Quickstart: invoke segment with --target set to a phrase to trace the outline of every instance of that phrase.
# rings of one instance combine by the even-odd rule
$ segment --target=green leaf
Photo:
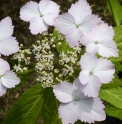
[[[114,67],[115,65],[116,72],[122,71],[122,64],[119,62],[114,62]]]
[[[6,116],[4,120],[3,124],[36,124],[40,116],[40,112],[42,111],[43,97],[43,93],[42,95],[43,90],[40,84],[38,84],[32,87],[23,94],[13,106],[9,111]]]
[[[109,60],[112,60],[110,61],[115,62],[122,61],[122,56],[119,55],[122,54],[122,52],[121,54],[120,52],[118,57],[110,57]]]
[[[122,82],[119,78],[115,77],[111,82],[107,84],[103,84],[101,88],[102,89],[115,88],[122,86]]]
[[[114,30],[115,34],[114,39],[118,45],[119,47],[119,44],[122,45],[122,25],[120,26],[114,27]]]
[[[105,89],[101,89],[99,94],[100,98],[115,106],[119,108],[122,108],[122,88],[119,87],[117,88]]]
[[[60,34],[55,28],[53,33],[54,37],[55,35],[54,42],[58,44],[56,44],[56,48],[59,54],[60,53],[63,51],[65,52],[69,51],[73,51],[73,48],[70,47],[68,43],[67,44],[65,37],[64,40],[58,40],[58,38]],[[61,44],[59,44],[60,41]]]
[[[44,120],[44,124],[62,124],[60,118],[59,120],[58,111],[59,103],[55,97],[53,92],[53,88],[45,88],[43,94],[44,95],[43,99],[44,101],[42,113],[41,115],[42,115]]]
[[[107,0],[107,6],[110,13],[113,17],[116,24],[118,27],[121,23],[122,19],[122,13],[121,15],[122,9],[121,4],[117,1],[119,0]]]
[[[57,43],[58,41],[59,32],[54,28],[53,35],[55,36],[54,41],[54,43]]]
[[[109,105],[106,106],[105,111],[107,115],[115,117],[120,119],[121,121],[122,119],[122,109],[116,107],[109,104]]]
[[[116,42],[118,50],[119,50],[119,56],[117,57],[111,57],[108,59],[114,62],[122,61],[122,26],[119,26],[114,28],[115,33],[114,40]]]
[[[65,52],[70,51],[74,51],[73,48],[70,47],[66,41],[61,41],[61,42],[60,46],[59,44],[56,44],[56,48],[59,54],[60,53],[63,51]]]

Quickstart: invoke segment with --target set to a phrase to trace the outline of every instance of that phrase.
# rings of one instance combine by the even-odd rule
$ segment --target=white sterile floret
[[[101,19],[97,16],[92,14],[91,12],[91,8],[87,2],[86,0],[80,0],[74,4],[73,3],[71,7],[68,11],[68,13],[63,13],[65,14],[60,15],[54,19],[56,29],[60,32],[66,36],[66,41],[69,43],[70,47],[73,47],[79,44],[79,40],[81,35],[83,35],[88,32],[90,31],[91,27],[100,22]]]
[[[95,122],[93,121],[101,121],[105,120],[106,116],[104,109],[105,107],[100,99],[101,98],[96,97],[94,98],[86,96],[82,93],[81,87],[82,87],[80,82],[79,81],[78,77],[74,82],[73,84],[72,84],[68,82],[62,82],[59,84],[55,85],[53,91],[56,97],[61,103],[58,110],[59,116],[62,120],[62,123],[65,124],[74,124],[77,120],[81,120],[82,122],[93,123]]]
[[[103,84],[101,83],[105,84],[109,83],[113,79],[115,71],[114,65],[110,60],[103,58],[97,58],[94,54],[90,54],[86,53],[81,57],[80,63],[81,69],[82,69],[79,75],[79,79],[82,85],[82,91],[84,94],[89,96],[90,97],[94,97],[98,96],[100,88],[100,86]]]
[[[88,53],[92,53],[93,54],[97,53],[104,57],[108,57],[107,58],[112,56],[117,57],[118,55],[118,51],[117,46],[114,40],[113,39],[114,35],[114,31],[112,27],[107,25],[108,24],[102,23],[100,23],[93,27],[89,33],[81,37],[80,40],[81,43],[86,46],[86,50]]]
[[[14,86],[20,83],[20,80],[14,72],[10,70],[10,67],[7,61],[4,61],[4,60],[0,58],[0,95],[1,97],[4,93],[5,95],[5,93],[7,89],[7,88],[11,88],[16,87]]]
[[[10,17],[7,17],[3,19],[0,21],[0,57],[2,53],[3,55],[8,56],[12,54],[17,52],[19,49],[18,43],[15,37],[12,36],[13,32],[14,25],[13,27],[12,25],[12,21]]]
[[[54,23],[53,19],[58,16],[60,9],[59,11],[59,6],[54,2],[50,0],[41,0],[39,3],[39,4],[36,2],[32,1],[28,2],[23,6],[22,7],[20,10],[20,18],[25,21],[30,22],[30,26],[29,29],[30,29],[32,34],[36,34],[41,33],[47,30],[49,25],[52,26],[54,25]]]

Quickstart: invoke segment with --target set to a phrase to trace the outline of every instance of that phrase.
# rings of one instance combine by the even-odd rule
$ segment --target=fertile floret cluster
[[[23,44],[20,44],[20,50],[16,53],[14,54],[13,59],[18,60],[18,64],[15,64],[13,67],[13,68],[16,72],[21,71],[22,72],[28,70],[27,64],[28,66],[30,63],[30,56],[31,54],[30,49],[24,49],[23,51]],[[23,63],[25,64],[22,64]],[[23,65],[24,65],[24,66],[23,67]]]
[[[65,81],[68,80],[69,77],[73,76],[74,72],[73,66],[77,66],[78,64],[78,59],[77,52],[78,52],[81,50],[77,51],[75,46],[74,51],[70,51],[58,53],[56,49],[56,45],[60,45],[63,44],[59,42],[57,43],[54,42],[55,38],[53,35],[54,34],[47,34],[46,32],[46,35],[42,34],[42,36],[46,36],[36,42],[36,44],[33,44],[32,52],[36,61],[35,62],[35,69],[38,74],[37,80],[39,81],[44,88],[48,87],[52,87],[53,86],[61,81]],[[58,39],[63,40],[64,40],[64,38],[61,34],[60,36],[59,34]],[[79,48],[80,50],[80,45]]]

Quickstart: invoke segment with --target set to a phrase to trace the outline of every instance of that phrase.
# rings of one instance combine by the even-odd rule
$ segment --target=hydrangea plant
[[[56,3],[50,0],[41,0],[39,3],[32,1],[27,2],[20,10],[20,19],[30,23],[29,29],[33,36],[39,34],[39,39],[28,48],[22,44],[19,45],[15,37],[12,36],[13,30],[12,21],[10,17],[7,17],[1,20],[0,25],[0,56],[1,54],[0,63],[0,96],[4,95],[10,88],[19,88],[24,84],[26,77],[30,77],[34,73],[36,73],[37,84],[26,91],[18,100],[8,112],[5,117],[3,124],[36,124],[41,116],[44,124],[79,124],[79,120],[82,123],[93,123],[96,121],[104,121],[106,118],[106,114],[118,118],[122,120],[121,111],[122,113],[122,82],[118,75],[122,68],[121,62],[122,58],[121,41],[122,43],[122,25],[121,27],[122,16],[118,10],[122,10],[121,4],[115,0],[108,0],[107,2],[108,8],[114,19],[116,27],[110,26],[99,17],[92,13],[91,7],[86,0],[79,0],[70,7],[66,13],[60,13],[60,6]],[[11,68],[4,56],[8,56],[14,54],[11,58],[10,62],[14,63]],[[52,32],[48,32],[49,25],[54,27]]]

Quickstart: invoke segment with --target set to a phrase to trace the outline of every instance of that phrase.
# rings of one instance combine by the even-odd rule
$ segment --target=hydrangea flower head
[[[30,22],[30,26],[29,29],[30,29],[32,34],[36,34],[41,33],[47,30],[48,29],[48,25],[49,25],[53,26],[54,24],[54,23],[53,19],[58,16],[59,12],[59,6],[55,3],[53,1],[47,0],[41,0],[39,3],[39,4],[36,2],[31,1],[26,3],[21,9],[20,12],[20,18],[25,21]]]
[[[81,35],[83,35],[90,30],[91,27],[97,23],[101,22],[100,21],[100,17],[99,19],[98,16],[94,15],[92,15],[90,6],[89,5],[86,0],[80,0],[74,4],[73,3],[71,7],[68,11],[68,13],[63,13],[65,14],[60,15],[54,19],[55,22],[55,26],[58,31],[65,35],[66,35],[66,41],[69,43],[70,47],[73,47],[79,44],[79,40]]]
[[[81,36],[80,42],[84,45],[86,46],[86,51],[89,53],[96,53],[98,52],[101,56],[106,57],[110,57],[112,56],[117,57],[118,55],[118,51],[116,43],[113,41],[114,31],[112,27],[107,25],[108,24],[103,23],[99,23],[101,24],[98,24],[94,27],[93,27],[89,33],[82,37]]]
[[[10,55],[18,51],[19,49],[18,43],[15,38],[16,37],[11,36],[13,33],[13,29],[14,27],[12,25],[12,21],[10,17],[5,17],[7,18],[2,19],[0,23],[0,56],[2,54],[6,56]]]
[[[10,71],[10,67],[8,63],[9,62],[7,62],[0,58],[0,95],[1,97],[4,93],[5,95],[5,93],[7,89],[7,88],[11,88],[16,87],[14,86],[20,83],[20,80],[13,71]]]
[[[93,123],[95,121],[100,121],[105,120],[106,116],[104,110],[104,105],[103,105],[101,100],[97,97],[96,98],[88,97],[83,94],[79,88],[81,87],[78,77],[74,82],[73,84],[67,82],[63,82],[55,86],[54,87],[53,91],[56,97],[61,103],[58,110],[59,110],[59,115],[61,119],[62,117],[62,123],[65,124],[73,124],[76,122],[74,121],[81,120],[83,122]]]
[[[90,54],[86,53],[81,57],[80,63],[82,71],[81,71],[79,75],[79,79],[82,85],[82,90],[84,94],[89,96],[89,97],[93,96],[91,97],[97,97],[99,93],[100,87],[102,84],[102,83],[106,84],[110,82],[114,76],[115,70],[113,63],[109,60],[102,58],[97,59],[97,58],[94,54]]]

